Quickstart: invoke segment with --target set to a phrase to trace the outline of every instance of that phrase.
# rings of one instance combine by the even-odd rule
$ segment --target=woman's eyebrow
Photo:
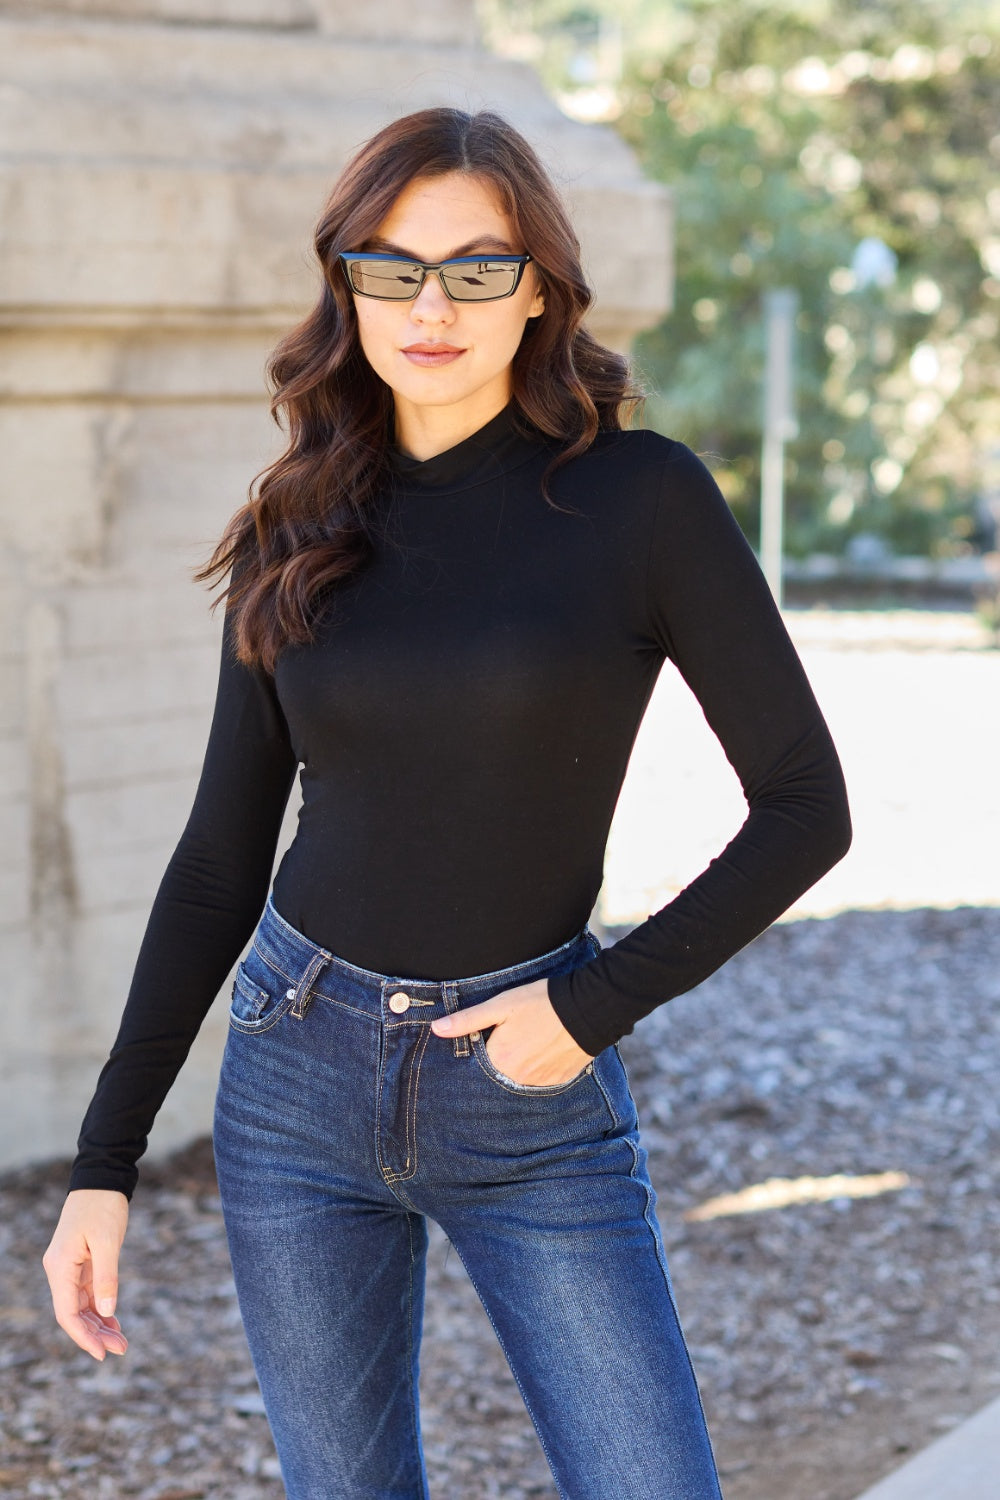
[[[449,259],[473,253],[481,248],[511,254],[515,253],[510,245],[504,240],[491,236],[482,236],[452,250],[444,259]],[[382,251],[403,256],[408,259],[419,261],[421,258],[409,250],[378,236],[370,236],[364,244],[373,251]]]

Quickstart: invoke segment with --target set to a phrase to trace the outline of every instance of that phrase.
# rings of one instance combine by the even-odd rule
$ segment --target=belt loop
[[[444,1004],[448,1013],[456,1012],[460,1007],[460,1002],[457,990],[457,983],[445,981],[442,985]],[[472,1055],[468,1035],[459,1035],[453,1038],[453,1051],[455,1057],[462,1057]]]
[[[290,1014],[298,1020],[304,1019],[307,1010],[312,1001],[311,988],[322,970],[329,964],[331,955],[321,951],[313,956],[295,990],[295,999]]]

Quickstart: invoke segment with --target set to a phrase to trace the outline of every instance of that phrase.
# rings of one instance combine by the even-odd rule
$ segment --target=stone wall
[[[270,347],[311,302],[315,285],[307,254],[313,221],[342,162],[388,119],[431,104],[498,108],[534,141],[566,195],[600,300],[589,326],[618,349],[667,310],[671,287],[669,194],[641,177],[632,156],[610,131],[563,117],[529,69],[484,51],[470,0],[362,7],[339,0],[0,0],[0,451],[4,456],[0,512],[0,936],[5,984],[0,1071],[4,1111],[0,1167],[68,1153],[117,1024],[150,903],[191,804],[212,709],[221,623],[190,576],[281,440],[268,415],[262,367]],[[151,1148],[157,1154],[207,1129],[226,1008],[217,1003],[158,1121]]]

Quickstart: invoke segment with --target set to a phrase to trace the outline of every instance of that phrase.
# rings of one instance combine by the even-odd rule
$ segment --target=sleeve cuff
[[[595,1025],[581,1010],[574,995],[573,981],[580,969],[565,973],[549,976],[547,982],[549,1000],[561,1023],[579,1047],[592,1056],[596,1056],[619,1039],[629,1028],[611,1026],[607,1024]],[[586,963],[580,968],[587,969]]]
[[[71,1170],[67,1192],[83,1189],[116,1191],[122,1193],[131,1202],[138,1178],[138,1169],[91,1164],[75,1164]]]

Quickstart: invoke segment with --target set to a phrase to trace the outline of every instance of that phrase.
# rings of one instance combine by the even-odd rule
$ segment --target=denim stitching
[[[416,1259],[414,1251],[413,1236],[413,1213],[407,1213],[407,1222],[410,1256],[409,1292],[407,1325],[408,1373],[408,1382],[415,1455],[420,1486],[420,1494],[417,1500],[429,1500],[427,1489],[424,1483],[420,1459],[421,1449],[421,1438],[417,1405],[417,1393],[414,1388],[413,1371],[414,1345],[414,1289],[413,1284]]]
[[[489,972],[483,975],[467,976],[458,982],[467,985],[482,979],[495,980],[503,980],[522,971],[534,970],[557,958],[577,943],[581,933],[577,933],[560,946],[546,953],[501,970]],[[590,937],[595,937],[586,926],[580,932]]]
[[[387,1026],[380,1017],[379,1027],[375,1085],[374,1136],[375,1157],[380,1171],[386,1183],[391,1185],[386,1164],[383,1159],[381,1145],[382,1137],[381,1124],[383,1087],[385,1079],[386,1045]]]
[[[244,999],[256,1007],[255,1020],[259,1019],[263,1008],[271,998],[271,992],[255,983],[246,972],[244,966],[241,962],[237,969],[231,994],[230,1005],[231,1013],[235,1002],[236,993],[238,990]],[[246,1020],[245,1016],[237,1019]]]
[[[269,957],[259,945],[256,936],[251,946],[251,950],[256,953],[261,962],[289,984],[296,984],[297,980],[291,975],[285,972],[276,960]]]
[[[415,1057],[411,1062],[409,1078],[410,1096],[407,1102],[407,1130],[408,1144],[412,1133],[412,1148],[410,1155],[412,1162],[412,1171],[408,1174],[411,1178],[416,1174],[418,1158],[418,1140],[416,1126],[417,1104],[418,1090],[423,1059],[431,1033],[429,1026],[422,1026],[422,1034],[419,1039]]]
[[[455,1014],[462,1008],[459,996],[457,992],[457,983],[445,981],[442,986],[443,998],[447,1013]],[[467,1057],[470,1053],[470,1040],[467,1032],[453,1037],[453,1054],[456,1058],[461,1057]]]
[[[410,1169],[399,1173],[391,1172],[386,1178],[387,1183],[410,1180],[416,1174],[417,1164],[416,1106],[419,1077],[424,1053],[431,1033],[429,1026],[422,1026],[422,1036],[418,1038],[415,1055],[411,1060],[407,1082],[408,1086],[405,1116],[405,1133],[407,1156],[412,1165]]]
[[[295,987],[295,997],[292,1009],[292,1015],[298,1020],[303,1020],[312,1000],[311,988],[322,970],[327,966],[328,960],[321,949],[311,958],[304,973]]]
[[[284,996],[275,1010],[267,1015],[262,1022],[250,1023],[241,1021],[233,1017],[230,1012],[229,1023],[231,1028],[240,1032],[245,1035],[254,1036],[262,1035],[274,1027],[284,1017],[293,1002],[290,997]]]
[[[340,1009],[351,1015],[359,1017],[375,1025],[379,1025],[380,1017],[365,1008],[323,993],[319,991],[314,993],[312,997],[314,1001],[324,1002]]]
[[[599,1076],[597,1065],[597,1060],[595,1057],[592,1076],[602,1096],[614,1129],[620,1129],[624,1123],[619,1119],[608,1090]]]

